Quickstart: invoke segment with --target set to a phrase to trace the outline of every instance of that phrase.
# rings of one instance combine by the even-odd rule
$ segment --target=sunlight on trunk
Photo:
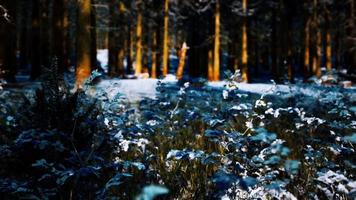
[[[157,78],[157,34],[155,30],[153,33],[153,39],[152,44],[153,42],[152,47],[153,45],[152,52],[152,59],[151,74],[151,78]]]
[[[213,81],[214,76],[213,71],[213,53],[212,49],[209,49],[208,54],[208,79],[209,81]]]
[[[77,56],[78,56],[76,76],[76,84],[78,88],[82,87],[86,79],[90,76],[91,66],[91,42],[90,44],[91,38],[91,33],[90,29],[91,21],[91,1],[89,0],[83,0],[79,2],[79,9],[78,18],[79,24],[78,28],[77,47]]]
[[[326,67],[329,73],[330,71],[331,73],[332,67],[332,49],[331,38],[331,34],[329,30],[326,35]]]
[[[310,20],[308,19],[305,26],[304,33],[305,34],[304,43],[305,47],[304,52],[304,70],[303,68],[305,75],[304,73],[305,77],[308,73],[310,66]]]
[[[180,51],[179,62],[179,63],[176,76],[177,76],[177,79],[181,79],[183,76],[184,68],[185,64],[186,56],[187,51],[189,48],[185,42],[184,42]]]
[[[138,75],[142,73],[142,14],[140,10],[139,9],[137,17],[136,34],[136,62],[135,71],[135,75]]]
[[[244,82],[248,82],[248,74],[247,70],[248,58],[248,47],[247,25],[247,0],[243,0],[242,3],[242,7],[244,15],[243,25],[242,30],[242,78]]]
[[[169,54],[169,0],[165,0],[164,5],[164,31],[163,48],[163,72],[162,70],[163,76],[166,76],[168,74]]]
[[[213,76],[213,81],[219,81],[220,77],[220,0],[217,0],[216,2],[215,21],[215,27],[214,46],[214,59]]]

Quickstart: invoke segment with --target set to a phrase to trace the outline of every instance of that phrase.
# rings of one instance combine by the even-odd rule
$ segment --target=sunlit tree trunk
[[[310,20],[308,19],[305,25],[304,30],[304,53],[303,66],[303,70],[304,78],[306,78],[310,75],[308,73],[310,70]]]
[[[248,71],[247,67],[248,63],[248,47],[247,25],[247,0],[242,0],[242,8],[244,15],[243,23],[242,28],[242,66],[242,78],[244,82],[248,82]]]
[[[322,47],[322,36],[320,28],[320,21],[318,18],[317,8],[318,4],[318,0],[314,0],[314,23],[313,21],[314,27],[315,32],[316,30],[315,45],[315,51],[313,59],[313,65],[312,70],[314,75],[319,78],[321,77],[321,65]]]
[[[138,75],[142,73],[142,15],[141,4],[142,4],[141,0],[138,0],[137,4],[138,4],[137,18],[136,31],[136,59],[135,74]]]
[[[326,67],[328,72],[331,72],[332,68],[332,52],[331,35],[330,30],[327,30],[326,37]]]
[[[321,60],[322,40],[321,31],[319,30],[317,30],[316,35],[316,44],[315,49],[316,51],[313,58],[313,73],[316,77],[320,78],[321,76]]]
[[[86,78],[90,77],[91,69],[91,59],[92,53],[91,55],[92,48],[91,41],[92,37],[91,26],[91,0],[82,0],[78,1],[79,5],[78,10],[78,16],[77,39],[77,56],[76,79],[76,84],[78,88],[82,87]]]
[[[186,56],[187,51],[189,48],[185,42],[184,42],[180,51],[179,60],[179,62],[178,66],[177,73],[176,75],[178,80],[182,78],[183,76],[184,68],[185,64]]]
[[[220,78],[220,0],[218,0],[216,1],[215,20],[215,26],[214,45],[214,59],[213,76],[213,81],[218,81]]]
[[[152,46],[152,59],[151,74],[151,78],[157,78],[157,34],[156,30],[153,31]]]
[[[214,66],[213,51],[212,49],[209,49],[208,54],[208,79],[209,81],[213,81],[214,79]]]
[[[164,0],[164,26],[163,45],[163,56],[162,60],[163,66],[162,72],[163,76],[166,76],[168,74],[169,62],[169,0]]]

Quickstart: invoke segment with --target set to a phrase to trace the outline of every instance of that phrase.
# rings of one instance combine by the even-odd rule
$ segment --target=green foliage
[[[120,167],[112,162],[113,144],[105,124],[100,105],[97,100],[87,95],[83,91],[69,92],[62,78],[57,72],[56,59],[44,74],[42,87],[36,91],[35,102],[28,99],[23,100],[23,107],[27,107],[26,111],[19,105],[14,105],[20,108],[10,121],[16,122],[16,127],[10,123],[2,124],[1,128],[6,130],[5,135],[7,139],[1,140],[1,147],[0,176],[1,181],[0,194],[5,199],[21,198],[48,199],[92,199],[100,193],[114,174],[119,172]]]

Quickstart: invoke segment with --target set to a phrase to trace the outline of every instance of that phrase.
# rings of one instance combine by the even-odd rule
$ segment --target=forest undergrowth
[[[152,199],[161,194],[160,199],[251,199],[255,198],[270,199],[352,199],[356,197],[356,182],[355,178],[356,162],[355,154],[356,132],[356,97],[354,92],[336,87],[324,88],[321,92],[312,85],[304,86],[315,92],[314,96],[307,96],[297,89],[288,93],[276,92],[274,83],[263,95],[243,92],[236,87],[232,78],[224,90],[197,84],[182,83],[174,84],[159,83],[157,90],[158,94],[155,99],[146,98],[136,104],[128,102],[120,95],[109,98],[110,94],[105,89],[96,89],[91,83],[98,74],[93,75],[84,89],[76,92],[70,92],[63,78],[56,73],[56,63],[44,75],[42,87],[32,94],[3,90],[0,94],[1,107],[0,112],[0,195],[6,199],[26,198],[33,199]]]

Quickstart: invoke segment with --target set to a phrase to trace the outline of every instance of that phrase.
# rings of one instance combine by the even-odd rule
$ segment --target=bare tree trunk
[[[137,15],[136,34],[136,62],[135,71],[135,75],[138,75],[142,73],[142,12],[141,8],[142,4],[141,0],[139,0],[137,1],[138,7]]]
[[[277,53],[278,55],[277,38],[277,12],[274,8],[272,15],[272,38],[271,43],[272,41],[271,48],[271,60],[272,76],[275,81],[278,82],[279,78],[279,73],[278,58]]]
[[[305,22],[304,33],[304,51],[303,68],[303,72],[305,80],[309,75],[310,67],[310,19],[307,19],[306,24]]]
[[[127,44],[126,51],[127,63],[126,74],[131,74],[133,72],[132,69],[133,50],[133,46],[134,46],[133,40],[131,36],[132,34],[131,26],[129,25],[127,25],[126,30],[126,38]]]
[[[214,81],[214,66],[213,51],[212,49],[209,49],[208,54],[208,80],[210,81]]]
[[[178,80],[182,78],[183,76],[184,69],[186,57],[187,50],[189,49],[186,43],[184,42],[180,51],[179,61],[178,70],[177,68],[177,73],[176,75]]]
[[[162,57],[163,67],[162,72],[163,76],[166,76],[168,74],[169,62],[169,0],[164,0],[164,26],[163,45],[163,59]]]
[[[314,19],[313,23],[315,32],[316,32],[315,45],[315,51],[313,59],[313,65],[312,70],[314,75],[318,78],[322,77],[321,76],[321,65],[322,47],[322,36],[320,28],[320,21],[318,18],[317,5],[318,7],[318,0],[314,0]]]
[[[108,41],[109,39],[108,46],[109,44],[108,55],[108,72],[109,76],[117,76],[118,74],[117,69],[118,71],[118,42],[119,44],[118,37],[118,29],[117,31],[118,25],[117,6],[116,1],[112,0],[109,5],[110,5],[109,10],[109,36]]]
[[[39,77],[39,76],[41,72],[41,65],[40,52],[40,48],[37,44],[41,44],[40,41],[40,1],[38,0],[34,0],[33,3],[32,18],[31,41],[30,45],[31,51],[30,59],[31,61],[31,67],[30,80],[34,80]]]
[[[152,41],[153,39],[152,44],[152,59],[151,74],[151,78],[157,78],[157,32],[155,29],[153,32]]]
[[[77,57],[76,80],[76,84],[78,88],[82,87],[86,78],[90,77],[91,70],[91,66],[92,46],[91,42],[92,38],[91,23],[91,0],[79,0],[78,19],[77,42]]]
[[[350,4],[349,7],[350,11],[348,23],[347,38],[347,48],[348,68],[348,72],[354,74],[356,74],[356,34],[355,19],[356,21],[355,14],[356,10],[355,9],[355,1],[353,0],[349,0]]]
[[[40,0],[40,7],[39,5],[40,13],[40,37],[39,41],[40,47],[40,64],[41,66],[48,67],[50,63],[51,48],[50,39],[50,34],[49,13],[49,1],[51,0]]]
[[[248,82],[249,81],[248,76],[248,71],[247,67],[248,63],[248,48],[247,23],[247,0],[242,0],[242,8],[244,15],[242,30],[242,67],[242,78],[244,82]]]
[[[53,20],[52,24],[53,28],[53,48],[53,53],[52,57],[55,56],[59,59],[58,60],[59,70],[63,72],[68,67],[64,65],[66,64],[65,51],[66,39],[65,37],[67,29],[67,25],[65,19],[65,4],[64,6],[65,1],[63,0],[54,0],[53,11]]]
[[[215,81],[219,81],[220,77],[220,0],[217,0],[216,2],[215,21],[215,26],[214,45],[214,63],[213,72],[213,76],[212,80]]]
[[[327,30],[326,37],[326,67],[328,72],[331,72],[332,68],[332,52],[331,35],[330,30]]]

